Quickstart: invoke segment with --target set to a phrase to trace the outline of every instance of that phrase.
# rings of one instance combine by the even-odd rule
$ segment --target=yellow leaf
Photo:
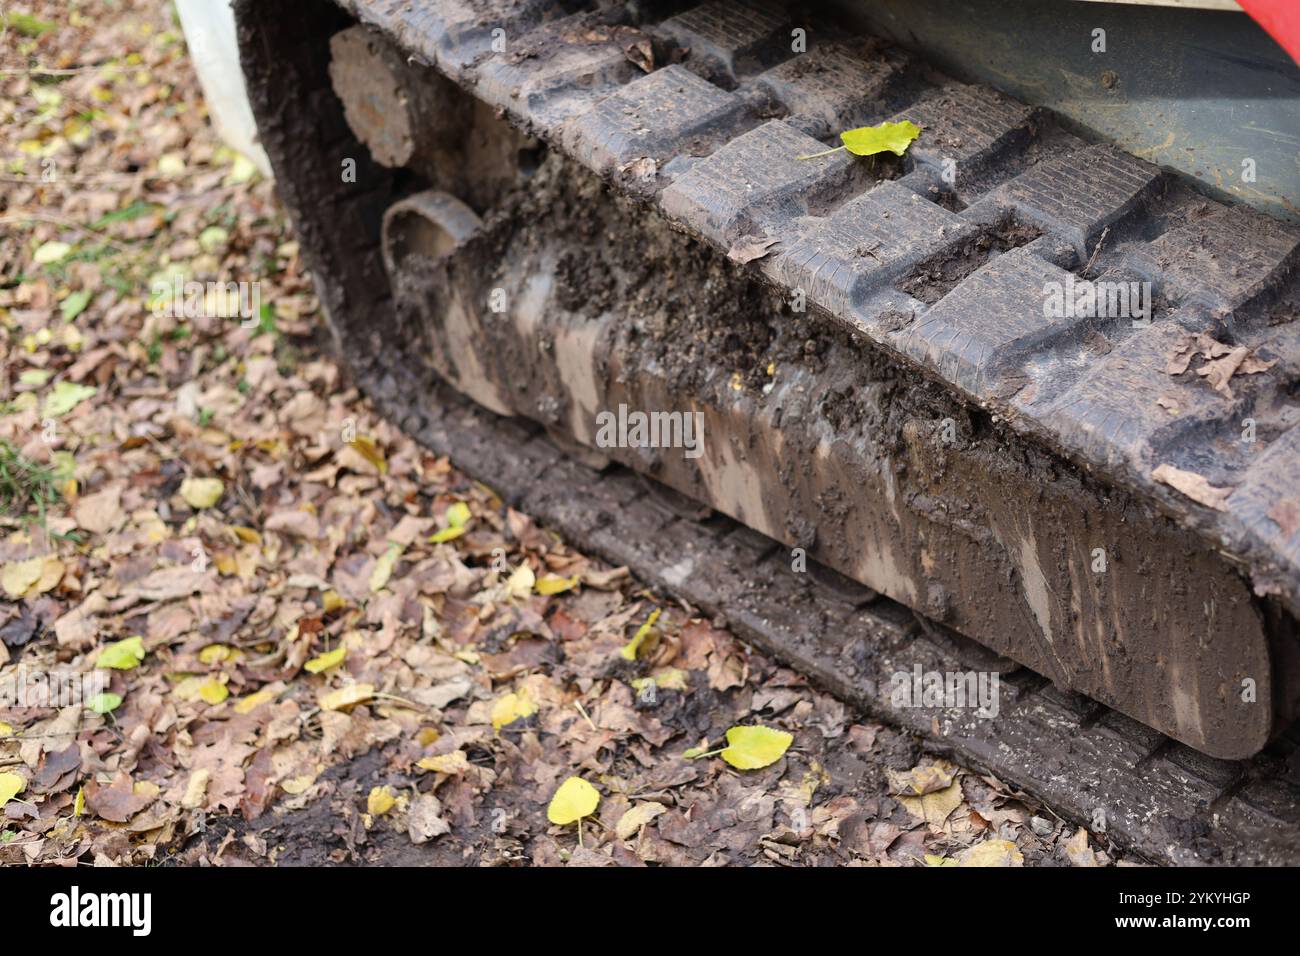
[[[549,573],[536,581],[535,589],[538,594],[545,595],[551,595],[560,593],[570,590],[576,586],[579,580],[578,575],[566,578]]]
[[[433,543],[441,543],[455,539],[463,535],[472,516],[470,509],[467,504],[458,501],[449,506],[444,515],[444,526],[428,539]]]
[[[530,596],[535,582],[535,575],[530,566],[525,562],[512,573],[506,584],[506,589],[510,597],[521,599]]]
[[[322,608],[325,613],[331,613],[347,605],[346,601],[335,591],[331,589],[326,591],[322,594]]]
[[[257,171],[255,166],[246,156],[236,153],[232,162],[231,170],[222,181],[223,185],[234,185],[246,182],[255,176]]]
[[[324,694],[318,698],[318,702],[323,710],[341,710],[358,704],[368,700],[372,697],[375,689],[373,685],[366,683],[354,683]]]
[[[678,668],[669,667],[662,670],[651,677],[633,679],[630,684],[639,694],[643,693],[648,686],[654,685],[661,689],[684,691],[688,690],[688,676],[686,672]]]
[[[441,734],[433,727],[423,727],[417,733],[415,737],[416,742],[423,748],[430,746],[440,738]]]
[[[378,559],[369,579],[369,588],[372,593],[376,593],[384,589],[387,584],[396,563],[404,549],[402,545],[394,543],[389,545],[383,555]]]
[[[320,673],[342,663],[347,654],[347,647],[341,646],[333,650],[320,655],[306,662],[304,669],[313,674]]]
[[[75,817],[80,817],[84,814],[85,804],[84,788],[79,787],[74,803],[74,808],[73,812]]]
[[[229,691],[223,682],[214,677],[203,682],[199,687],[198,696],[207,703],[214,705],[221,703],[229,697]]]
[[[181,799],[181,807],[188,809],[196,809],[203,805],[211,775],[211,771],[207,768],[194,770],[190,775]]]
[[[40,577],[31,590],[31,594],[43,594],[53,589],[62,579],[65,569],[63,562],[53,555],[48,555],[42,559],[43,563]]]
[[[959,865],[957,860],[946,856],[930,854],[925,854],[923,858],[926,865],[930,867],[954,867]]]
[[[367,812],[374,816],[381,816],[388,812],[396,803],[396,798],[389,786],[376,786],[371,789],[367,801]]]
[[[0,738],[11,736],[13,733],[13,727],[8,723],[0,720]]]
[[[641,827],[651,822],[655,817],[667,811],[667,807],[661,803],[648,801],[637,804],[625,812],[616,824],[616,835],[621,840],[630,839],[640,831]]]
[[[901,795],[897,798],[912,816],[927,823],[936,829],[941,828],[951,814],[962,803],[963,795],[960,782],[956,781],[946,788],[917,796]]]
[[[448,754],[423,758],[416,763],[419,768],[430,771],[455,775],[463,774],[469,769],[470,765],[464,751],[458,750]]]
[[[160,157],[157,164],[158,172],[164,177],[176,177],[182,175],[186,169],[182,153],[173,151],[165,153]]]
[[[592,814],[599,804],[600,796],[594,787],[586,781],[578,777],[568,777],[557,789],[548,807],[547,814],[548,819],[552,824],[565,825],[572,823]]]
[[[209,644],[202,649],[199,654],[199,659],[203,664],[210,665],[223,662],[229,659],[232,655],[232,647],[222,644]]]
[[[145,653],[142,637],[137,635],[108,645],[102,649],[96,659],[95,668],[100,669],[108,668],[125,670],[135,668],[143,660]]]
[[[175,696],[184,701],[192,701],[197,699],[204,680],[203,676],[189,675],[180,680],[173,689]]]
[[[792,735],[786,732],[762,726],[737,726],[729,729],[726,735],[728,746],[720,754],[727,763],[739,769],[757,769],[771,765],[782,757],[793,741]]]
[[[631,662],[635,660],[642,644],[650,633],[661,613],[661,609],[655,608],[629,642],[620,649],[620,657]]]
[[[205,509],[213,506],[218,502],[224,492],[224,484],[222,480],[217,478],[188,478],[182,481],[180,489],[181,496],[191,507],[197,510]]]
[[[964,850],[958,856],[957,867],[1023,867],[1023,856],[1012,842],[1001,839],[990,839]]]
[[[280,785],[283,790],[291,795],[298,795],[303,793],[312,786],[316,778],[314,774],[304,774],[282,781]]]
[[[276,693],[265,688],[238,700],[234,705],[234,710],[237,714],[244,715],[250,713],[262,704],[275,699]]]
[[[537,708],[535,704],[528,696],[526,692],[516,693],[512,692],[504,695],[495,701],[491,710],[491,719],[493,728],[498,731],[516,720],[528,717],[536,712]]]
[[[386,474],[387,465],[383,451],[369,436],[357,435],[352,444],[361,456],[377,468],[380,474]]]
[[[110,713],[118,708],[124,700],[120,695],[109,692],[102,692],[90,698],[85,705],[87,709],[96,714],[103,714]]]
[[[5,592],[12,598],[20,598],[40,580],[44,566],[44,558],[37,557],[22,561],[10,562],[5,565],[0,575],[0,581]]]
[[[246,543],[261,545],[262,541],[261,535],[254,529],[244,526],[239,526],[231,525],[230,529],[237,539]]]
[[[10,772],[2,772],[0,776],[0,808],[5,805],[26,787],[26,780],[18,774]]]
[[[886,772],[893,795],[920,796],[946,789],[952,784],[957,767],[945,761],[937,761],[930,765],[919,766],[906,772],[901,772],[887,769]]]
[[[922,130],[912,122],[905,120],[900,122],[883,122],[875,126],[863,127],[842,132],[840,137],[846,148],[855,155],[868,156],[887,151],[902,156]]]
[[[467,528],[463,526],[459,526],[453,527],[449,526],[441,529],[429,537],[429,542],[434,543],[445,543],[457,539],[466,533]]]

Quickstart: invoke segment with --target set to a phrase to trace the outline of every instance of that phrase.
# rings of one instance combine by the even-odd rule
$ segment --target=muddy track
[[[597,472],[562,456],[529,424],[496,418],[451,393],[421,360],[419,328],[399,337],[377,244],[377,215],[420,185],[375,165],[356,141],[329,89],[329,38],[353,21],[327,3],[299,11],[240,8],[245,61],[263,138],[279,169],[296,171],[281,179],[343,352],[367,390],[402,426],[574,540],[727,620],[746,638],[801,667],[834,691],[1042,797],[1064,815],[1104,826],[1119,844],[1155,859],[1183,862],[1279,862],[1295,859],[1297,820],[1285,738],[1253,761],[1213,760],[1023,669],[1008,677],[1000,716],[986,721],[965,712],[890,708],[887,691],[893,673],[969,669],[958,641],[919,634],[907,610],[884,599],[861,608],[789,572],[789,556],[772,541],[717,515],[702,523],[683,520],[644,495],[641,483],[619,467]],[[814,374],[827,348],[863,359],[861,374],[895,378],[901,373],[880,358],[915,364],[907,394],[931,390],[995,436],[1004,428],[1082,460],[1079,483],[1093,471],[1176,518],[1173,534],[1202,534],[1252,561],[1257,589],[1277,594],[1258,614],[1268,622],[1285,621],[1295,602],[1280,556],[1242,533],[1241,515],[1198,509],[1155,485],[1133,462],[1154,452],[1141,428],[1110,429],[1111,439],[1142,436],[1143,447],[1121,450],[1069,445],[1069,428],[1043,428],[1071,391],[1133,367],[1106,357],[1081,379],[1078,361],[1058,349],[1092,348],[1104,356],[1185,335],[1207,295],[1228,294],[1265,310],[1237,336],[1267,354],[1278,328],[1267,324],[1293,252],[1273,226],[1261,227],[1274,252],[1255,261],[1251,281],[1188,293],[1171,270],[1159,295],[1181,295],[1175,315],[1142,330],[1108,325],[1105,352],[1078,329],[1028,336],[1037,347],[1059,348],[1045,360],[1017,342],[1002,342],[1023,364],[984,369],[960,354],[948,363],[935,328],[945,303],[976,289],[995,320],[999,293],[1018,279],[999,270],[1013,264],[1043,270],[1065,266],[1090,274],[1136,262],[1143,250],[1127,249],[1123,262],[1095,249],[1096,237],[1140,208],[1156,210],[1129,230],[1130,241],[1155,246],[1187,204],[1206,202],[1107,153],[1053,134],[1039,137],[990,175],[988,155],[962,154],[971,178],[943,191],[923,149],[904,188],[948,197],[933,208],[975,214],[949,251],[912,247],[891,272],[901,287],[868,304],[858,265],[836,270],[800,237],[783,238],[784,252],[750,267],[764,281],[788,288],[802,274],[815,307],[847,331],[821,326],[809,351],[785,348],[799,339],[699,329],[699,349],[734,365],[743,385],[761,382],[760,363],[773,347]],[[753,230],[792,221],[790,203],[807,203],[829,231],[846,195],[867,184],[837,165],[831,182],[775,183],[771,206],[715,203],[713,167],[746,161],[744,139],[760,134],[802,146],[786,129],[761,131],[797,118],[791,110],[718,149],[719,130],[694,129],[704,159],[692,169],[649,187],[604,153],[584,149],[570,98],[527,94],[536,76],[492,81],[492,66],[475,74],[479,96],[517,114],[541,104],[524,131],[539,134],[546,108],[561,109],[573,150],[642,201],[654,200],[707,241],[723,248]],[[1134,194],[1109,207],[1096,196],[1091,219],[1081,224],[1076,209],[1044,210],[1043,169],[1060,178],[1073,160],[1124,166],[1116,182]],[[1253,380],[1237,390],[1245,403],[1277,414],[1264,424],[1271,449],[1254,465],[1223,459],[1238,480],[1251,468],[1256,491],[1284,498],[1287,481],[1270,479],[1267,467],[1286,466],[1287,406]],[[474,14],[463,28],[401,22],[397,5],[357,6],[414,51],[430,36],[455,44],[489,29],[491,16]],[[985,154],[1029,138],[1030,116],[999,100],[980,122],[1012,121],[1009,129],[939,134],[952,151],[981,142]],[[559,266],[559,294],[573,306],[616,296],[621,279],[605,282],[575,258]],[[1184,388],[1179,399],[1193,404],[1188,427],[1227,421],[1212,399]],[[990,94],[946,87],[912,109],[929,108],[937,126],[954,111],[943,99]],[[437,43],[423,54],[463,82],[479,54],[459,62]],[[656,342],[677,341],[681,327],[651,325],[629,349],[655,355]],[[320,157],[355,157],[365,188],[338,189],[338,164]],[[612,63],[613,86],[586,82],[583,96],[644,84]],[[840,428],[863,420],[847,401],[830,403]],[[683,363],[674,386],[691,386],[698,363]],[[534,56],[541,74],[558,57]],[[798,541],[799,528],[785,529],[784,542]],[[585,51],[607,64],[609,49]],[[850,379],[842,390],[849,397],[862,382]],[[311,106],[309,127],[298,110]]]

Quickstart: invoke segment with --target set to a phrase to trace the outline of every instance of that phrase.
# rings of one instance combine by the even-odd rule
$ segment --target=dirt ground
[[[1102,842],[1002,783],[933,758],[914,739],[861,717],[686,607],[570,547],[377,417],[321,343],[316,300],[273,186],[214,136],[171,5],[141,0],[46,3],[7,4],[0,81],[0,321],[0,500],[2,512],[0,643],[0,861],[9,864],[799,865],[1110,865],[1117,856]],[[249,322],[216,316],[211,296],[194,317],[159,302],[175,278],[259,283],[260,303]],[[599,803],[572,808],[568,823],[551,798],[573,776]],[[770,727],[761,755],[725,741],[729,728]],[[52,676],[73,672],[88,691],[72,701],[51,691]]]

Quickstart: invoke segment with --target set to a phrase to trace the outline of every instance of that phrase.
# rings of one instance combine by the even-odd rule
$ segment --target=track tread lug
[[[1094,145],[1042,161],[999,189],[1001,199],[1014,207],[1028,221],[1070,241],[1085,260],[1103,230],[1129,214],[1161,185],[1164,174],[1156,167],[1110,146]]]
[[[831,215],[806,229],[769,267],[777,277],[791,287],[804,289],[810,298],[832,314],[845,316],[851,306],[860,304],[869,289],[892,280],[943,245],[955,243],[972,234],[976,228],[950,212],[895,182],[887,181],[840,206]]]
[[[848,191],[863,173],[844,152],[802,162],[796,157],[824,150],[823,144],[776,119],[734,139],[678,177],[662,194],[663,211],[723,246],[728,246],[742,236],[762,232],[809,212],[818,202]]]
[[[1295,264],[1300,243],[1300,228],[1288,226],[1248,208],[1215,204],[1206,216],[1185,221],[1154,240],[1130,248],[1131,263],[1150,278],[1162,281],[1166,294],[1177,301],[1197,303],[1216,310],[1231,311],[1275,285]]]
[[[1187,331],[1174,323],[1159,323],[1138,330],[1085,373],[1083,377],[1048,407],[1036,411],[1042,426],[1057,433],[1062,444],[1086,459],[1099,461],[1110,467],[1128,467],[1145,476],[1157,466],[1157,448],[1170,444],[1170,436],[1185,433],[1197,425],[1229,419],[1234,407],[1204,383],[1171,376],[1165,370],[1170,358],[1187,337]],[[1160,401],[1173,406],[1176,415]]]
[[[1025,134],[1033,116],[1033,109],[988,88],[951,82],[925,94],[909,107],[892,117],[893,121],[909,120],[922,127],[922,132],[907,153],[914,162],[942,171],[948,161],[955,162],[959,167],[980,165],[993,158],[1018,137]]]
[[[976,270],[907,328],[895,334],[895,346],[921,364],[934,369],[978,399],[996,398],[999,378],[1018,367],[1036,349],[1065,334],[1081,320],[1072,317],[1053,318],[1044,315],[1044,289],[1047,282],[1065,283],[1067,272],[1020,247],[997,256]]]
[[[703,74],[706,79],[736,82],[741,75],[789,53],[788,42],[782,47],[782,34],[792,26],[790,18],[775,4],[738,5],[731,0],[710,0],[663,21],[653,32],[690,50],[686,66]]]
[[[907,58],[892,51],[880,53],[870,42],[854,41],[815,42],[806,51],[760,74],[754,81],[754,85],[765,90],[788,111],[785,122],[818,139],[865,124],[878,114],[883,96],[907,62]]]
[[[663,162],[695,140],[705,141],[737,125],[750,109],[746,101],[711,84],[677,64],[672,64],[633,81],[598,104],[593,110],[570,124],[564,134],[565,141],[576,157],[594,170],[602,174],[641,157],[651,157]]]
[[[640,74],[612,32],[593,14],[582,13],[544,24],[512,41],[504,54],[495,55],[479,67],[478,95],[485,101],[500,108],[510,108],[530,114],[534,121],[554,126],[588,112],[597,103],[622,87]],[[527,54],[533,49],[544,51],[535,58]]]
[[[1292,427],[1276,439],[1255,459],[1226,503],[1230,513],[1268,547],[1282,561],[1289,563],[1289,576],[1300,574],[1300,528],[1295,529],[1288,536],[1279,520],[1284,509],[1300,508],[1300,494],[1297,489],[1297,464],[1300,460],[1300,425]]]

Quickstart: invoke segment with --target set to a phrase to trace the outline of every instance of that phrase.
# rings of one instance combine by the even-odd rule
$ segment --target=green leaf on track
[[[903,155],[922,130],[909,120],[898,122],[884,122],[875,126],[863,127],[845,131],[840,134],[842,145],[818,152],[796,157],[797,160],[806,160],[829,156],[843,149],[860,156],[870,156],[884,152],[892,152],[899,156]]]
[[[842,132],[840,136],[846,148],[855,155],[868,156],[888,151],[900,156],[904,154],[910,145],[922,131],[915,123],[905,120],[900,122],[884,122],[875,126],[863,127]]]

